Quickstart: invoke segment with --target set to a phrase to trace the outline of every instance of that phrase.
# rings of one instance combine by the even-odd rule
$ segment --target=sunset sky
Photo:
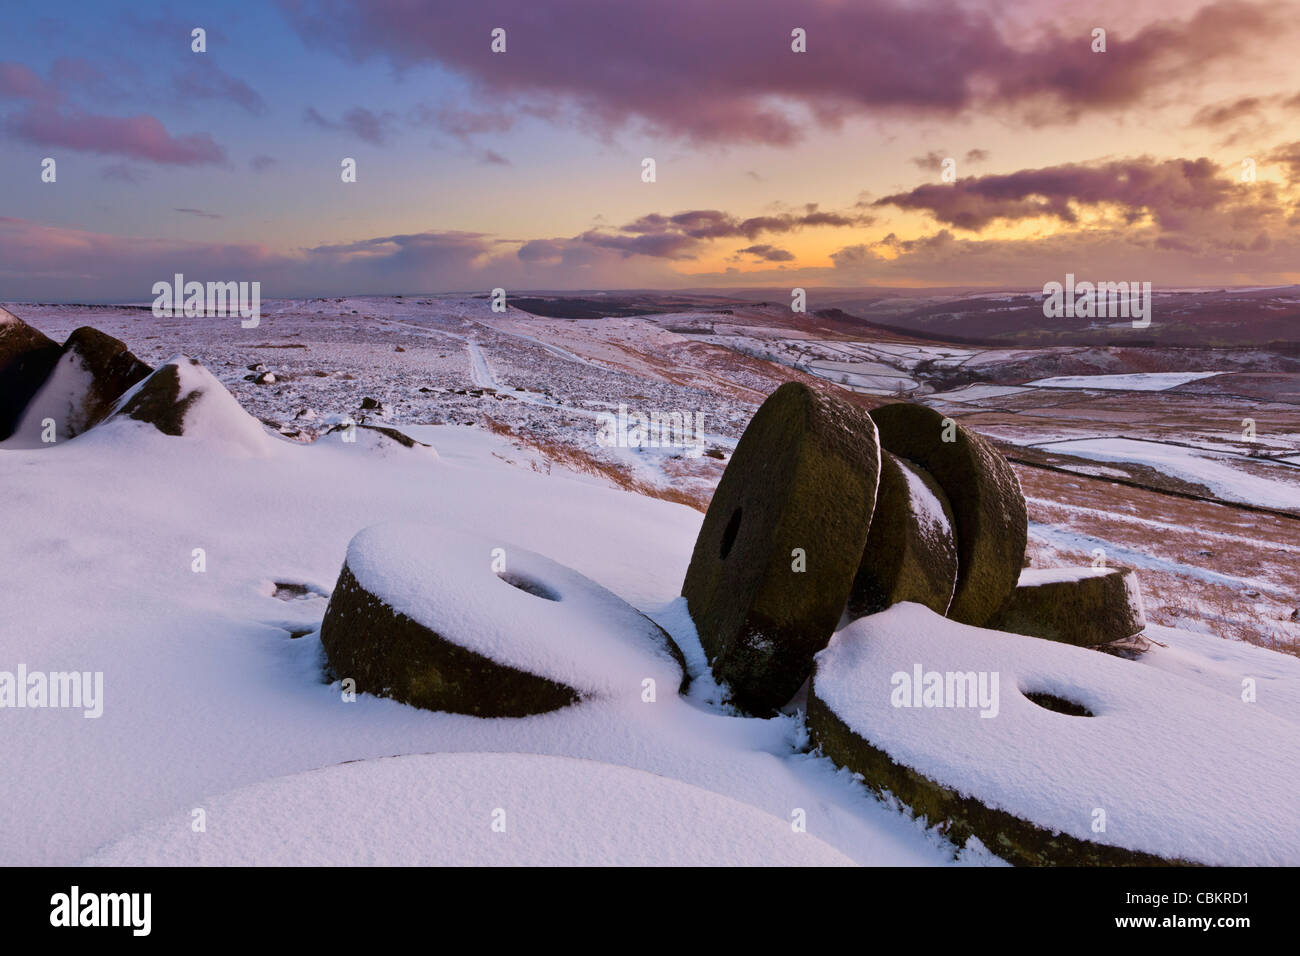
[[[9,3],[0,42],[0,300],[149,301],[151,284],[181,271],[190,279],[261,281],[263,296],[533,289],[899,285],[1037,287],[1071,272],[1093,279],[1150,281],[1161,287],[1300,283],[1300,7],[1295,3],[1136,1],[1074,2],[691,0],[483,0],[459,4],[382,0],[285,0],[281,3]],[[191,52],[191,28],[207,29],[207,53]],[[342,158],[357,160],[357,183],[340,181]],[[807,53],[792,52],[792,29],[806,29]],[[494,27],[506,29],[506,53],[491,52]],[[56,159],[57,182],[41,182],[44,158]],[[657,182],[641,181],[644,157],[656,160]],[[956,183],[941,180],[943,158],[955,159]],[[1106,52],[1093,53],[1092,30],[1106,29]],[[1256,180],[1243,182],[1243,160],[1253,160]]]

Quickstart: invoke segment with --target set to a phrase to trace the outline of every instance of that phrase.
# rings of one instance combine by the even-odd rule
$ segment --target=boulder
[[[110,427],[132,420],[147,423],[166,435],[196,438],[224,445],[236,452],[247,455],[262,456],[270,452],[276,441],[259,421],[248,413],[215,377],[195,359],[178,354],[134,386],[120,398],[111,413],[98,427]]]
[[[901,403],[875,408],[870,414],[878,429],[881,447],[929,472],[947,497],[955,523],[958,558],[957,580],[947,616],[963,623],[981,626],[1003,605],[1018,581],[1027,543],[1027,508],[1018,481],[1009,463],[985,440],[925,405]]]
[[[946,612],[952,598],[957,576],[958,562],[953,515],[945,493],[928,473],[914,464],[882,450],[880,481],[869,533],[847,606],[848,617],[855,618],[878,612],[902,600],[919,603],[942,615]]]
[[[1003,606],[988,623],[989,628],[1083,646],[1091,646],[1129,638],[1141,632],[1147,626],[1137,576],[1128,568],[1100,568],[1084,567],[1067,569],[1028,569],[1021,572],[1018,584]]]
[[[87,430],[109,414],[120,397],[133,386],[148,376],[152,370],[132,354],[123,342],[91,327],[82,327],[75,330],[64,343],[59,361],[29,403],[14,432],[33,443],[39,442],[46,420],[54,420],[57,439],[71,438]]]
[[[682,591],[716,679],[730,685],[732,703],[748,713],[767,714],[784,705],[809,676],[813,655],[827,643],[844,611],[863,552],[875,502],[881,460],[874,425],[865,411],[828,393],[790,381],[774,391],[760,407],[743,434],[715,492],[698,535]]]
[[[63,353],[58,344],[8,311],[0,308],[0,441],[12,435],[28,404],[47,379]]]

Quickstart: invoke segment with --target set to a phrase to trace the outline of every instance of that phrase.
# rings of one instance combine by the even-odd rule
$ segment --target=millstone
[[[627,602],[575,570],[507,542],[411,521],[365,528],[353,538],[322,622],[320,639],[335,677],[355,681],[355,689],[427,709],[486,717],[517,717],[546,713],[585,700],[624,700],[644,704],[647,687],[663,694],[686,687],[685,664],[679,649],[659,626]]]
[[[972,836],[978,836],[989,848],[1013,864],[1024,866],[1060,865],[1075,866],[1153,866],[1186,865],[1185,861],[1173,860],[1117,846],[1095,843],[1047,830],[999,809],[989,806],[955,788],[946,786],[895,760],[864,737],[855,733],[817,694],[815,677],[808,696],[807,721],[810,735],[823,755],[856,774],[877,795],[889,794],[904,805],[914,818],[924,818],[931,827],[941,823],[944,834],[960,847]]]
[[[855,618],[875,613],[903,600],[919,603],[942,615],[951,603],[957,576],[958,560],[952,511],[945,493],[928,473],[914,464],[882,450],[879,488],[868,537],[847,607],[848,616]]]
[[[1081,568],[1077,569],[1029,569],[1021,573],[1019,583],[1003,606],[987,624],[992,628],[1082,646],[1091,646],[1131,637],[1145,629],[1146,623],[1137,577],[1127,568]]]
[[[733,703],[750,713],[768,713],[788,702],[811,672],[813,655],[827,643],[844,610],[863,551],[875,503],[880,465],[876,428],[864,410],[799,383],[785,383],[767,398],[745,430],[714,494],[696,542],[682,591],[716,678],[730,684]]]
[[[1027,541],[1027,509],[1019,483],[1009,464],[988,442],[925,405],[899,403],[875,409],[870,414],[878,428],[881,447],[930,473],[947,497],[953,515],[958,556],[957,582],[947,616],[960,622],[981,627],[1000,608],[1015,586],[1021,569]]]
[[[360,585],[345,563],[329,602],[321,631],[321,640],[334,671],[355,680],[358,691],[385,696],[422,708],[485,717],[519,717],[549,712],[576,702],[580,697],[574,688],[502,664],[467,649],[397,611]]]

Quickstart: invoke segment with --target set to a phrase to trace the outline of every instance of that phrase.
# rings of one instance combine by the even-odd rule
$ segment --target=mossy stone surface
[[[131,353],[124,342],[89,326],[76,329],[64,343],[63,352],[75,354],[92,377],[92,382],[73,419],[67,423],[70,435],[76,435],[94,425],[109,413],[120,396],[151,373],[152,369]]]
[[[855,733],[817,694],[815,675],[808,696],[807,722],[811,738],[824,755],[838,765],[862,776],[864,783],[878,795],[891,792],[917,818],[924,818],[930,826],[937,826],[959,848],[974,836],[993,852],[1014,865],[1125,866],[1192,865],[1186,861],[1165,859],[1145,852],[1084,840],[1045,829],[1004,811],[984,805],[978,799],[941,784],[896,760],[869,740]],[[960,748],[960,741],[952,741],[951,746]]]
[[[1027,542],[1027,508],[1018,481],[1009,463],[984,439],[954,422],[945,425],[945,416],[922,404],[900,403],[873,409],[870,414],[878,427],[881,447],[927,471],[944,491],[953,515],[958,556],[957,582],[947,616],[962,623],[982,627],[1003,604],[1017,584]]]
[[[813,655],[826,645],[845,608],[868,534],[879,477],[879,451],[874,424],[864,410],[799,383],[785,383],[767,398],[747,427],[714,494],[696,542],[682,591],[716,678],[730,685],[733,703],[748,713],[767,714],[787,703],[811,672]]]
[[[321,641],[336,677],[354,679],[358,691],[391,698],[420,708],[485,717],[521,717],[553,711],[578,701],[578,691],[559,683],[500,664],[456,644],[452,638],[437,633],[396,610],[360,585],[345,563],[329,602],[321,628]]]
[[[1017,586],[1004,605],[987,624],[991,628],[1081,646],[1093,646],[1134,636],[1147,627],[1136,575],[1129,568],[1107,568],[1103,573],[1086,575],[1072,580],[1053,580]]]
[[[879,612],[900,601],[916,602],[944,615],[953,597],[957,574],[958,560],[952,512],[945,493],[925,470],[882,450],[880,482],[869,533],[847,606],[848,616],[855,618]],[[941,520],[925,507],[918,508],[914,496],[914,486],[919,483],[933,498],[926,504],[941,511]]]
[[[123,415],[152,425],[166,435],[179,436],[184,434],[185,415],[202,392],[194,390],[182,398],[179,371],[175,365],[167,365],[154,372],[135,394],[114,415]],[[197,360],[190,359],[191,364],[198,364]]]

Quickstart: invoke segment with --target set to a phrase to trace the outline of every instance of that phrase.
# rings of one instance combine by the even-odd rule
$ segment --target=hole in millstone
[[[737,536],[742,516],[742,508],[737,507],[724,530],[720,546],[720,558],[724,560],[728,557]]]
[[[516,588],[537,597],[551,601],[559,601],[559,595],[554,592],[539,582],[519,574],[511,572],[507,572],[499,575],[502,580]]]
[[[1070,716],[1092,717],[1096,716],[1081,704],[1055,695],[1039,692],[1024,692],[1025,696],[1033,703],[1048,710]]]
[[[274,586],[273,597],[283,601],[288,601],[318,598],[325,598],[329,596],[315,586],[295,582],[275,581]]]

